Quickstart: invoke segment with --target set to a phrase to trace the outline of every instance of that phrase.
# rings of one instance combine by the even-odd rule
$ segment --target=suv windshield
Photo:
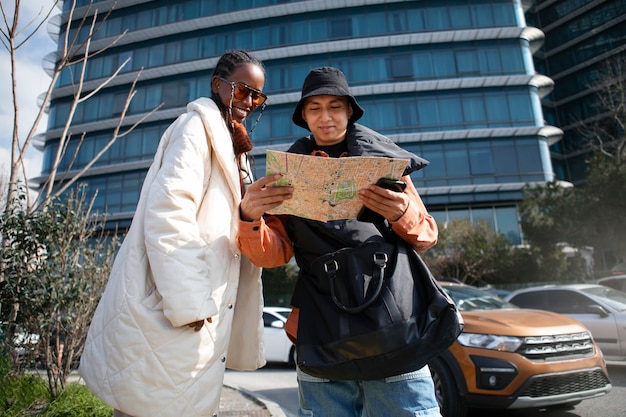
[[[452,297],[460,311],[508,309],[516,309],[517,307],[499,298],[488,293],[469,286],[443,285],[443,289]]]

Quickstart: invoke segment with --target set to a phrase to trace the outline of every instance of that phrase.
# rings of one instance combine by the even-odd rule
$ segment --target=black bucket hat
[[[297,125],[308,130],[308,125],[302,117],[302,109],[305,99],[312,96],[328,95],[337,96],[343,96],[347,97],[352,107],[353,113],[348,122],[353,123],[362,117],[364,111],[350,92],[348,84],[344,75],[339,69],[332,67],[321,67],[313,70],[308,74],[304,81],[300,100],[297,104],[292,117],[293,122]]]

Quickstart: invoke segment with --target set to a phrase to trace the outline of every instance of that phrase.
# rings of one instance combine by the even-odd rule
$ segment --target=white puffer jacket
[[[217,415],[225,368],[251,370],[264,366],[261,271],[238,251],[236,241],[241,193],[239,171],[235,159],[231,137],[215,103],[206,97],[189,104],[187,113],[179,117],[163,135],[153,163],[146,176],[133,222],[115,261],[107,286],[93,318],[80,364],[80,373],[90,390],[110,406],[135,417],[188,417]],[[197,333],[186,324],[209,317],[213,320]]]

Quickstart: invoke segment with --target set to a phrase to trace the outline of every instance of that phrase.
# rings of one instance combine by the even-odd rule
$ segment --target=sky
[[[25,138],[32,125],[38,110],[37,103],[37,97],[46,90],[51,80],[42,67],[42,60],[48,54],[55,51],[55,43],[48,33],[48,27],[46,23],[32,38],[17,51],[17,89],[19,108],[19,118],[18,122],[20,139]],[[0,172],[4,175],[8,175],[10,163],[11,142],[13,127],[13,117],[14,113],[12,100],[10,55],[3,43],[0,50]],[[38,22],[46,15],[48,10],[54,5],[54,0],[22,0],[20,4],[20,15],[18,27],[23,30],[23,35],[17,39],[21,40],[34,29],[35,25],[28,25],[34,18]],[[42,154],[31,145],[26,155],[27,161],[27,177],[35,177],[41,172]],[[2,7],[8,18],[12,19],[15,6],[14,0],[0,0]],[[44,132],[47,125],[47,116],[39,124],[38,134]],[[6,32],[4,21],[0,15],[0,27]],[[60,9],[55,8],[51,16],[60,14]],[[2,35],[3,41],[7,40]]]

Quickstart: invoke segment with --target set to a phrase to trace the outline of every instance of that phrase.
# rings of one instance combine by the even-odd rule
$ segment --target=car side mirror
[[[284,322],[280,320],[276,320],[270,323],[270,327],[279,329],[283,329],[284,327]]]
[[[592,304],[587,307],[587,311],[592,314],[597,314],[601,316],[601,317],[605,317],[609,316],[609,313],[601,306],[596,304]]]

